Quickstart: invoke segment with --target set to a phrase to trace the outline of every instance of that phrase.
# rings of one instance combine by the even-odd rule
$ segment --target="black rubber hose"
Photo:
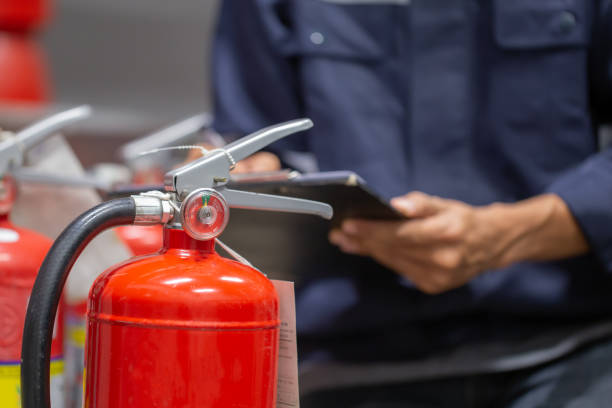
[[[72,266],[84,248],[93,238],[104,230],[118,225],[133,224],[136,210],[134,200],[128,197],[105,202],[87,211],[70,224],[55,241],[41,266],[33,287],[27,310],[24,328],[21,361],[21,390],[22,408],[50,408],[50,356],[52,333],[57,310],[63,287]]]

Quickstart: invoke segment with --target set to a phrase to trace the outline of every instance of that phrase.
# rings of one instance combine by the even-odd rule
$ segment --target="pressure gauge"
[[[229,220],[229,208],[227,202],[220,193],[213,189],[205,188],[198,189],[189,194],[182,204],[181,211],[181,221],[186,232],[193,238],[199,240],[205,240],[212,239],[220,235],[225,228]]]

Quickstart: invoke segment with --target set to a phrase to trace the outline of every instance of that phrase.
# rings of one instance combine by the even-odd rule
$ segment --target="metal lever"
[[[256,193],[252,192],[234,190],[223,187],[216,189],[226,200],[230,207],[237,208],[283,212],[316,215],[328,220],[332,218],[333,214],[333,210],[331,206],[327,204],[315,201],[296,198]]]
[[[23,160],[23,156],[26,151],[47,137],[53,134],[58,130],[72,123],[86,118],[91,115],[91,108],[86,105],[82,105],[50,116],[16,133],[14,137],[8,138],[0,143],[0,176],[12,167],[21,165]]]
[[[203,157],[186,165],[168,172],[165,177],[165,187],[167,191],[177,192],[179,197],[183,197],[198,188],[212,188],[221,186],[227,183],[230,178],[229,172],[235,163],[247,157],[268,145],[291,134],[308,129],[313,125],[311,119],[298,119],[265,128],[242,138],[220,149],[211,151]]]
[[[265,128],[251,134],[233,142],[224,147],[224,150],[231,155],[236,162],[244,159],[274,142],[282,138],[297,132],[306,130],[312,127],[314,123],[309,119],[306,118],[302,119],[298,119],[286,122]]]
[[[25,167],[20,167],[12,170],[12,174],[17,181],[70,187],[93,188],[107,192],[111,190],[113,186],[111,183],[88,175],[79,176],[75,176],[59,174],[52,174]]]

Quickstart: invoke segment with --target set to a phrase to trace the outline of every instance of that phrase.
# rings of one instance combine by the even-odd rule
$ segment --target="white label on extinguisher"
[[[272,280],[279,297],[279,308],[281,324],[280,331],[278,368],[277,397],[276,408],[299,407],[298,365],[297,350],[296,321],[294,283],[286,281]]]
[[[15,242],[19,240],[19,233],[15,231],[10,229],[0,228],[0,243],[10,243]]]

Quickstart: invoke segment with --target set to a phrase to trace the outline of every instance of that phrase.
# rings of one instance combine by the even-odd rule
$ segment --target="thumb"
[[[447,207],[445,200],[438,198],[440,197],[431,196],[421,192],[415,191],[399,197],[393,198],[391,201],[391,205],[403,215],[407,217],[425,217],[433,215],[441,211]]]

